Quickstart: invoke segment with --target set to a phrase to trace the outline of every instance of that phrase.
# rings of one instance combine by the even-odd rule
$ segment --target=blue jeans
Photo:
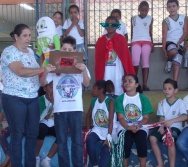
[[[36,98],[23,98],[15,96],[8,95],[6,94],[2,94],[2,102],[3,106],[9,126],[10,130],[10,148],[9,153],[10,151],[11,166],[14,167],[22,167],[22,145],[23,131],[25,134],[25,163],[24,167],[34,167],[36,164],[36,160],[35,155],[36,151],[37,139],[39,127],[39,102],[38,97]]]
[[[188,127],[186,127],[186,129],[185,127],[179,136],[176,142],[176,145],[178,148],[183,154],[187,162],[188,162]]]
[[[70,132],[72,143],[71,147],[72,161],[73,167],[83,167],[83,153],[82,134],[82,112],[80,111],[76,111],[72,112],[63,112],[55,113],[54,115],[54,119],[56,134],[58,150],[58,157],[59,167],[70,167],[70,162],[68,150],[67,146],[68,130],[69,126],[70,128]]]
[[[94,166],[98,165],[100,167],[108,167],[109,163],[111,157],[109,149],[107,145],[103,145],[101,149],[100,154],[98,155],[96,147],[98,144],[98,142],[102,141],[104,141],[100,139],[96,133],[92,132],[93,133],[90,133],[86,140],[86,146],[89,157],[89,159],[91,163],[92,166]],[[98,158],[99,157],[101,158]]]

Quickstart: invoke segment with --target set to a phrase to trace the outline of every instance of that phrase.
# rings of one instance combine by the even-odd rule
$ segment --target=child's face
[[[110,26],[110,27],[105,28],[107,32],[107,34],[112,34],[116,32],[116,28],[114,28]],[[106,23],[110,24],[114,23],[118,23],[113,19],[109,19],[105,21],[107,22]]]
[[[70,8],[69,14],[71,19],[79,18],[78,17],[79,13],[77,9],[78,8]]]
[[[65,43],[64,43],[61,48],[60,51],[72,52],[76,51],[75,50],[71,44]]]
[[[98,91],[99,91],[97,86],[94,85],[92,89],[92,93],[91,93],[93,97],[97,97],[98,95]]]
[[[167,84],[164,84],[163,88],[163,92],[166,98],[171,98],[172,97],[177,93],[178,89],[174,89],[173,85],[169,83],[165,83]]]
[[[60,14],[58,13],[57,13],[53,16],[53,20],[56,26],[56,27],[62,24],[62,19]]]
[[[149,7],[147,6],[141,6],[139,9],[140,16],[145,17],[147,16],[149,9]]]
[[[121,15],[120,17],[119,13],[112,13],[112,15],[110,15],[116,17],[118,21],[121,20]]]
[[[127,92],[130,92],[135,91],[136,93],[136,88],[138,87],[138,83],[136,83],[136,82],[132,76],[126,76],[124,80],[124,81],[123,85]]]
[[[46,95],[49,99],[53,98],[53,82],[50,83],[44,87],[45,92],[46,90]]]
[[[167,6],[167,11],[169,12],[170,16],[174,16],[177,15],[178,10],[179,8],[175,2],[171,2],[173,3],[168,3]]]

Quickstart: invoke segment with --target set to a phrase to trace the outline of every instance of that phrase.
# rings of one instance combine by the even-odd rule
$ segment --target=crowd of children
[[[89,158],[90,164],[94,167],[108,167],[110,163],[114,165],[115,161],[111,163],[113,154],[117,154],[118,160],[116,166],[121,167],[121,166],[128,167],[130,154],[133,143],[136,144],[140,167],[146,167],[147,149],[147,138],[149,135],[149,140],[153,151],[156,158],[158,167],[164,167],[164,165],[158,143],[158,141],[164,141],[164,137],[167,132],[171,135],[172,143],[166,142],[168,146],[169,163],[171,167],[175,167],[176,153],[175,142],[178,148],[184,155],[188,164],[188,134],[188,126],[183,127],[182,122],[187,121],[188,103],[188,95],[182,100],[175,96],[178,91],[177,82],[183,57],[184,50],[187,46],[185,41],[188,36],[188,22],[184,15],[178,14],[179,4],[178,0],[167,0],[167,9],[169,16],[165,18],[162,24],[162,42],[164,55],[167,59],[167,63],[164,70],[169,74],[173,65],[173,79],[166,79],[163,84],[163,91],[166,98],[159,102],[156,116],[159,117],[159,127],[154,128],[150,135],[148,125],[149,117],[154,111],[149,99],[141,92],[150,90],[147,84],[149,73],[149,60],[150,54],[154,49],[152,34],[153,18],[148,15],[149,5],[147,1],[143,1],[139,4],[138,9],[139,14],[131,18],[131,55],[128,48],[128,35],[125,23],[121,21],[121,11],[117,9],[112,10],[111,14],[101,26],[105,28],[102,36],[96,41],[95,56],[95,83],[92,90],[92,100],[86,118],[86,127],[88,134],[86,141],[86,148]],[[78,63],[74,66],[82,72],[78,74],[50,73],[57,68],[50,64],[46,66],[40,80],[42,86],[46,94],[40,97],[40,115],[39,130],[36,153],[36,167],[42,166],[46,167],[50,167],[50,161],[57,151],[59,167],[70,167],[70,159],[67,146],[68,131],[69,131],[72,143],[71,147],[72,151],[71,154],[73,167],[84,167],[83,156],[82,127],[83,99],[82,101],[82,85],[88,87],[91,79],[89,71],[84,63]],[[56,32],[60,39],[62,45],[60,51],[72,52],[76,51],[84,53],[83,62],[88,59],[84,43],[84,25],[83,21],[79,19],[79,7],[73,3],[68,10],[70,18],[63,21],[63,14],[58,11],[53,14],[53,18],[56,28]],[[10,134],[8,127],[3,127],[0,123],[0,143],[6,156],[6,158],[1,167],[5,167],[11,164],[8,146],[7,138]],[[48,135],[53,135],[56,139],[46,157],[41,160],[39,154],[45,138]],[[137,75],[141,58],[142,62],[142,86],[139,84]],[[95,147],[98,142],[102,142],[101,152],[98,157]],[[0,102],[0,121],[4,120],[4,114]],[[119,148],[114,152],[113,147],[115,143]],[[0,75],[0,91],[2,88],[2,80]],[[92,120],[93,126],[90,125]],[[71,92],[71,96],[67,95]]]

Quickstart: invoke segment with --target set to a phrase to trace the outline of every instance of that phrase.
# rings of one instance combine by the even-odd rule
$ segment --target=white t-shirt
[[[142,18],[139,16],[133,16],[132,19],[133,33],[132,42],[139,41],[151,41],[151,38],[149,32],[150,26],[152,19],[152,17],[147,15],[146,17]]]
[[[76,40],[76,44],[80,44],[84,43],[84,38],[80,36],[80,35],[76,26],[74,26],[70,31],[68,35],[74,37]],[[72,22],[70,19],[69,19],[65,20],[63,27],[63,30],[66,30],[71,26]],[[80,29],[84,30],[84,24],[82,20],[79,20],[78,24],[80,27]]]
[[[170,41],[175,43],[176,45],[177,43],[183,34],[183,30],[184,24],[186,18],[185,15],[179,14],[179,16],[177,20],[174,20],[170,17],[169,16],[164,20],[168,27],[167,36],[167,37],[166,41]],[[184,43],[184,42],[182,42],[181,44],[183,47]]]
[[[82,89],[83,77],[83,73],[79,74],[65,74],[63,73],[59,75],[57,75],[54,73],[49,73],[47,76],[46,80],[49,84],[52,80],[53,82],[53,86],[54,104],[54,113],[60,112],[79,111],[83,111]],[[90,74],[87,68],[86,68],[88,76],[90,77]]]
[[[59,25],[60,26],[56,27],[56,32],[59,37],[63,35],[63,26]]]
[[[49,127],[53,127],[54,125],[54,121],[53,110],[48,120],[45,119],[45,117],[48,113],[49,109],[53,106],[51,102],[47,99],[46,99],[45,95],[42,97],[39,98],[44,98],[45,103],[45,107],[46,107],[44,111],[42,113],[40,117],[40,123],[44,123],[45,124]]]
[[[188,113],[188,95],[186,96],[185,96],[183,100],[184,102],[187,113]],[[188,125],[186,122],[185,125],[186,123],[185,127],[187,127]]]
[[[183,100],[179,99],[178,99],[172,104],[168,104],[170,103],[166,100],[168,99],[163,99],[163,100],[159,102],[158,107],[157,113],[157,117],[164,117],[165,120],[168,120],[179,117],[180,116],[185,114],[186,115],[187,115],[186,108],[184,103]],[[175,127],[179,129],[181,131],[183,127],[182,126],[182,122],[176,122],[170,125],[172,126],[169,127]]]
[[[40,67],[38,63],[37,63],[35,59],[33,50],[30,48],[28,48],[29,53],[24,53],[16,48],[14,45],[12,45],[8,47],[4,49],[4,50],[1,57],[2,59],[3,82],[3,93],[6,94],[10,95],[15,96],[26,98],[34,98],[38,96],[38,90],[40,86],[39,80],[39,76],[37,75],[30,77],[21,77],[17,75],[9,68],[9,64],[13,63],[11,62],[20,61],[23,65],[24,67],[29,68],[38,68]]]
[[[123,92],[122,82],[122,78],[124,74],[124,69],[122,64],[120,60],[115,51],[111,51],[113,52],[109,52],[108,61],[106,63],[104,75],[104,80],[111,80],[113,82],[115,89],[115,95],[121,95]]]
[[[120,20],[119,19],[119,23],[122,25],[117,29],[116,28],[116,32],[119,34],[123,35],[123,36],[128,33],[126,28],[126,24]],[[107,34],[107,32],[105,28],[103,34]]]

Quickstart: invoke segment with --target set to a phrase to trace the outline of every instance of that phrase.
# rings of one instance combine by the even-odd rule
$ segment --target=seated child
[[[137,144],[136,145],[138,155],[140,163],[140,167],[146,167],[147,147],[147,143],[148,129],[141,126],[147,124],[149,120],[149,114],[153,113],[153,109],[150,102],[146,96],[142,94],[141,93],[141,87],[138,82],[138,78],[136,75],[132,74],[128,74],[128,75],[124,77],[124,83],[123,85],[126,90],[127,91],[123,94],[117,97],[115,101],[115,110],[117,113],[118,119],[120,123],[122,130],[119,134],[119,141],[122,141],[122,143],[118,143],[118,147],[116,148],[122,148],[121,150],[117,151],[118,161],[117,167],[121,167],[123,162],[124,167],[128,167],[128,161],[133,143]],[[122,154],[124,150],[124,157],[122,157],[123,155]]]
[[[108,81],[101,80],[97,80],[93,87],[92,94],[94,96],[92,99],[90,107],[87,113],[86,120],[86,125],[87,129],[90,129],[91,118],[92,118],[94,127],[91,129],[91,133],[89,135],[86,140],[86,146],[90,161],[90,162],[92,166],[107,167],[109,163],[111,156],[111,144],[110,140],[112,137],[113,124],[114,114],[114,101],[112,98],[105,96],[106,92],[109,92],[107,84]],[[98,158],[96,154],[96,150],[95,149],[96,145],[99,141],[103,142],[101,150],[99,157],[99,161],[98,163]]]
[[[175,142],[176,140],[180,134],[183,127],[182,126],[182,121],[185,121],[187,118],[187,114],[184,102],[180,99],[176,97],[176,95],[178,91],[177,81],[176,81],[169,78],[164,81],[163,88],[163,90],[165,97],[162,101],[158,104],[157,117],[159,117],[159,122],[164,121],[164,125],[158,128],[155,128],[153,132],[151,134],[149,138],[151,145],[151,147],[153,151],[157,161],[158,165],[158,167],[164,167],[164,164],[162,159],[161,152],[158,145],[158,141],[162,142],[162,138],[166,129],[166,128],[170,128],[172,132],[172,137],[174,138]],[[175,165],[176,155],[176,151],[174,141],[171,146],[169,144],[168,149],[169,161],[170,167],[174,167]]]
[[[40,160],[39,153],[44,141],[44,139],[47,135],[51,135],[55,137],[56,137],[55,129],[54,125],[53,108],[54,99],[53,96],[53,82],[50,82],[50,83],[43,87],[43,88],[46,93],[46,94],[40,97],[40,107],[41,115],[40,117],[39,132],[37,144],[36,155],[36,167],[40,167]],[[50,161],[57,151],[57,146],[56,141],[55,141],[46,157],[41,161],[41,165],[44,167],[50,167]]]

